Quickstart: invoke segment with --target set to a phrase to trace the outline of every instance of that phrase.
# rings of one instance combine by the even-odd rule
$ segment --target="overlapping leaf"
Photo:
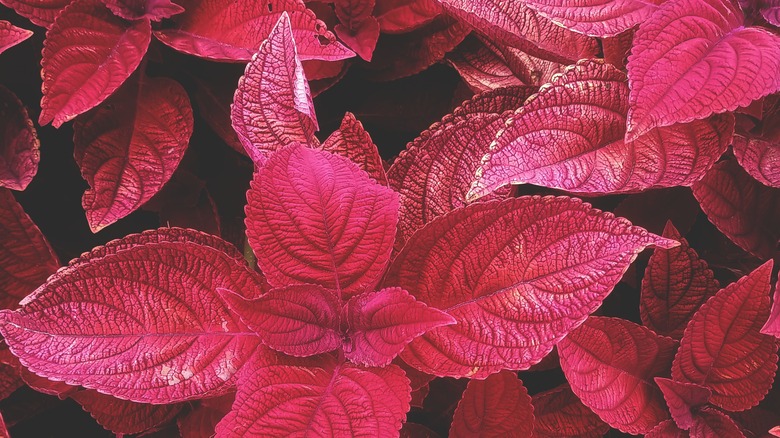
[[[714,113],[720,113],[748,105],[751,101],[780,90],[780,37],[758,27],[744,27],[744,17],[738,6],[729,0],[670,0],[663,3],[654,14],[641,25],[636,33],[628,64],[628,73],[631,90],[626,139],[631,141],[653,128],[702,119]]]
[[[34,32],[17,27],[6,21],[0,19],[0,54],[9,48],[18,44],[32,36]]]
[[[457,324],[432,330],[409,344],[401,355],[404,361],[426,373],[443,376],[483,378],[502,369],[525,369],[538,362],[551,351],[555,344],[599,306],[640,251],[651,244],[671,248],[676,242],[656,236],[621,219],[594,209],[578,200],[564,197],[523,197],[474,204],[453,211],[436,219],[415,233],[391,265],[385,284],[400,286],[426,304],[445,311],[457,320]]]
[[[673,380],[656,376],[655,381],[661,390],[673,420],[682,429],[687,430],[691,428],[695,421],[695,415],[699,408],[706,404],[711,396],[712,391],[708,388],[692,383],[677,382]]]
[[[225,415],[230,412],[235,397],[235,393],[231,393],[211,399],[203,400],[200,404],[187,414],[178,418],[177,422],[179,431],[182,438],[209,438],[213,436],[217,425]]]
[[[527,0],[525,3],[541,15],[568,29],[591,36],[600,37],[612,36],[632,28],[646,20],[656,10],[656,5],[661,4],[664,0]]]
[[[482,92],[502,87],[523,85],[521,79],[516,76],[504,59],[474,37],[469,37],[454,51],[448,55],[447,60],[457,71],[475,93]]]
[[[774,336],[780,339],[780,278],[775,288],[774,296],[769,317],[761,330],[761,333]]]
[[[104,428],[118,435],[134,434],[153,430],[173,419],[184,407],[183,403],[155,405],[121,400],[92,390],[78,391],[70,397],[76,401]]]
[[[590,438],[600,438],[609,430],[609,426],[580,401],[568,385],[534,395],[532,400],[534,408],[534,437],[543,438],[562,438],[567,437]]]
[[[320,148],[326,151],[346,157],[355,163],[375,180],[383,185],[388,185],[387,178],[381,157],[370,136],[352,113],[347,112],[342,120],[340,127],[335,131],[321,144]]]
[[[669,418],[661,391],[653,382],[653,378],[667,373],[675,352],[676,342],[670,338],[659,336],[648,329],[623,319],[596,317],[591,317],[581,326],[573,331],[558,344],[561,366],[575,394],[604,421],[611,426],[627,433],[638,434],[647,433],[663,420]]]
[[[40,159],[40,143],[32,121],[29,117],[26,108],[14,93],[0,85],[0,187],[5,187],[15,190],[24,190],[37,172]]]
[[[0,3],[12,9],[18,14],[27,18],[34,24],[48,28],[54,23],[55,19],[64,8],[72,2],[72,0],[0,0]]]
[[[721,290],[697,311],[686,329],[672,367],[672,375],[674,380],[699,384],[712,390],[711,403],[730,411],[741,411],[755,406],[769,391],[777,369],[777,355],[778,345],[773,337],[760,333],[760,329],[769,314],[769,283],[772,266],[771,261],[762,265],[751,273]]]
[[[136,70],[148,48],[151,37],[151,29],[149,19],[129,22],[117,17],[99,0],[76,0],[59,15],[56,22],[47,33],[42,54],[43,93],[39,123],[43,125],[50,123],[57,127],[99,104],[107,98]]]
[[[165,18],[169,18],[174,15],[184,12],[184,8],[170,0],[102,0],[111,11],[118,16],[125,19],[130,20],[149,19],[155,21],[159,21]]]
[[[704,407],[695,418],[695,421],[690,430],[690,436],[694,438],[746,438],[742,432],[737,424],[729,417],[723,413],[710,407]]]
[[[740,136],[735,136],[733,146],[734,155],[741,166],[754,178],[760,182],[771,187],[780,188],[780,144],[773,141],[769,141],[755,138],[747,138]]]
[[[374,13],[380,25],[381,31],[385,33],[402,33],[411,31],[421,26],[430,22],[441,13],[441,7],[437,1],[433,0],[376,0],[376,5]]]

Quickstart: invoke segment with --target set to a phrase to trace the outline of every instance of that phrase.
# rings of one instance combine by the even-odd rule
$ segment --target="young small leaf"
[[[6,50],[18,44],[32,36],[34,32],[17,27],[4,20],[0,20],[0,54]]]
[[[340,127],[329,136],[321,145],[320,149],[349,158],[370,176],[379,183],[388,186],[387,178],[381,157],[376,146],[368,133],[352,113],[347,112],[342,120]]]

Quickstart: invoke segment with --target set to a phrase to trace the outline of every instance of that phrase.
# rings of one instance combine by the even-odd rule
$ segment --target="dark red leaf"
[[[29,117],[26,108],[14,93],[0,85],[0,186],[20,191],[26,188],[37,172],[40,159],[40,143],[32,121]]]
[[[673,380],[656,376],[655,381],[661,390],[672,417],[675,422],[681,429],[688,430],[694,425],[699,408],[705,405],[710,399],[712,392],[709,388],[692,383],[677,382]]]
[[[687,431],[678,428],[673,420],[669,419],[662,422],[651,431],[645,435],[645,438],[689,438],[690,436]]]
[[[778,283],[775,287],[774,297],[770,314],[766,322],[762,328],[761,333],[774,336],[780,339],[780,279],[778,279]]]
[[[430,22],[434,19],[442,12],[441,7],[437,1],[433,0],[376,0],[376,5],[374,13],[380,25],[380,28],[383,33],[404,33],[409,32]]]
[[[210,438],[214,436],[216,426],[222,418],[230,412],[235,397],[235,393],[231,393],[212,399],[203,400],[200,405],[187,414],[181,417],[177,420],[178,428],[182,438]]]
[[[353,50],[363,59],[367,61],[371,61],[373,53],[377,43],[380,33],[380,25],[374,17],[369,16],[355,28],[351,30],[341,23],[333,27],[336,34],[347,46]]]
[[[776,0],[759,0],[758,3],[760,6],[760,11],[762,16],[771,24],[775,26],[780,26],[780,3]]]
[[[602,39],[602,47],[604,54],[604,61],[622,70],[626,70],[627,59],[632,45],[635,32],[635,30],[629,30],[612,37]]]
[[[740,136],[735,136],[733,144],[734,155],[739,163],[753,178],[766,185],[773,187],[780,188],[780,145],[776,142],[753,138],[747,138]]]
[[[690,430],[690,434],[691,438],[746,438],[739,428],[730,417],[713,408],[704,407],[694,419],[694,423]]]
[[[381,184],[387,186],[388,182],[381,157],[376,146],[368,133],[352,113],[347,112],[342,120],[340,127],[335,131],[321,144],[320,148],[326,151],[346,157],[355,163],[375,180]]]
[[[0,3],[12,9],[20,15],[27,18],[34,24],[48,28],[54,23],[55,19],[64,8],[70,4],[74,0],[0,0]]]
[[[4,52],[5,50],[18,44],[32,36],[34,32],[17,27],[4,20],[0,20],[0,53]]]
[[[170,0],[102,0],[111,11],[118,16],[125,19],[130,20],[149,19],[153,21],[159,21],[165,18],[169,18],[174,15],[184,12],[184,8]]]
[[[533,396],[534,413],[534,438],[566,438],[570,437],[585,438],[600,438],[609,430],[609,426],[580,401],[568,385],[565,385]]]
[[[184,407],[183,403],[156,405],[133,402],[119,399],[91,390],[87,390],[78,392],[70,396],[77,402],[104,428],[118,435],[133,434],[156,430],[174,418]]]
[[[676,187],[667,189],[653,190],[630,195],[620,202],[614,210],[615,215],[627,218],[635,225],[640,226],[654,233],[661,234],[665,228],[667,223],[671,222],[680,232],[684,234],[691,230],[701,211],[697,202],[689,188],[683,187]]]
[[[11,353],[4,344],[0,349],[0,401],[5,399],[8,397],[15,391],[24,385],[24,383],[20,377],[16,365],[18,361]]]

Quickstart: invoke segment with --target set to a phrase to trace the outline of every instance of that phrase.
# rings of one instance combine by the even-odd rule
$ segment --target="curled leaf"
[[[37,172],[40,159],[40,142],[33,124],[28,115],[26,108],[14,93],[0,85],[0,139],[0,187],[5,187],[15,190],[24,190],[32,180]]]

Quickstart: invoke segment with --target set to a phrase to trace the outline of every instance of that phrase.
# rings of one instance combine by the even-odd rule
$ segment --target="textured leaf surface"
[[[538,362],[551,351],[555,344],[599,306],[640,251],[650,244],[671,247],[677,243],[632,226],[627,221],[596,210],[578,200],[564,197],[523,197],[509,200],[478,203],[456,210],[433,221],[413,235],[391,266],[384,284],[402,287],[419,300],[448,313],[457,320],[457,324],[432,330],[411,343],[400,356],[404,361],[423,372],[446,376],[483,378],[502,369],[525,369]]]
[[[769,317],[761,330],[761,333],[774,336],[780,339],[780,278],[775,288],[775,290],[772,305]]]
[[[374,287],[380,278],[390,257],[397,223],[398,197],[391,189],[379,185],[348,159],[295,144],[272,155],[265,166],[257,171],[247,194],[246,220],[248,240],[258,260],[258,264],[272,286],[313,283],[339,291],[342,298],[347,298]]]
[[[656,377],[655,380],[661,390],[672,417],[679,428],[686,430],[691,428],[695,421],[695,412],[699,408],[707,403],[712,394],[711,389],[692,383],[684,383],[661,377]]]
[[[294,36],[299,55],[304,59],[340,60],[354,56],[354,53],[337,41],[333,35],[300,0],[241,1],[221,0],[189,0],[184,3],[185,12],[175,18],[176,28],[156,31],[155,36],[161,41],[179,51],[208,59],[224,61],[249,61],[260,45],[268,36],[274,26],[285,12],[290,16],[291,32]]]
[[[696,438],[744,438],[745,436],[732,419],[723,413],[713,408],[705,407],[701,411],[697,416],[693,425],[690,431],[690,436]]]
[[[599,317],[591,317],[581,326],[573,331],[558,344],[561,366],[575,394],[604,421],[611,426],[627,433],[636,434],[647,433],[669,416],[664,404],[663,395],[653,381],[653,377],[667,374],[675,352],[676,342],[670,338],[659,336],[648,329],[623,319]]]
[[[37,172],[40,159],[40,143],[32,121],[29,117],[26,108],[14,93],[0,85],[0,187],[5,187],[15,190],[24,190]]]
[[[662,3],[664,0],[527,0],[525,3],[543,16],[562,26],[579,33],[597,37],[604,37],[613,36],[631,28],[645,21],[656,10],[656,5]]]
[[[766,30],[755,27],[743,27],[743,13],[730,0],[670,0],[661,5],[657,11],[641,25],[636,33],[628,64],[628,74],[631,89],[627,139],[631,140],[655,127],[701,119],[713,114],[733,110],[780,89],[780,38]]]
[[[12,9],[20,15],[29,19],[34,24],[48,28],[50,27],[63,8],[72,2],[72,0],[0,0],[0,3]]]
[[[536,394],[532,400],[534,408],[534,437],[543,438],[562,438],[567,437],[590,438],[600,438],[611,428],[579,400],[568,385],[567,385],[542,393]]]
[[[342,120],[340,127],[335,131],[321,144],[320,148],[326,151],[346,157],[355,163],[375,180],[383,185],[388,185],[387,178],[381,157],[376,146],[368,133],[352,113],[347,112]]]
[[[687,431],[681,429],[677,426],[673,420],[669,419],[662,422],[655,427],[655,428],[645,435],[646,438],[689,438],[690,436]]]
[[[505,59],[480,42],[477,38],[469,37],[454,51],[447,56],[447,61],[456,69],[463,79],[475,93],[481,92],[503,87],[523,85],[523,81],[515,75]]]
[[[184,8],[177,4],[171,2],[171,0],[102,0],[111,11],[118,16],[128,20],[149,19],[155,21],[159,21],[177,14],[184,12]]]
[[[688,321],[704,302],[719,290],[719,284],[705,261],[700,259],[698,255],[681,236],[669,221],[662,236],[681,242],[680,246],[668,250],[656,249],[648,262],[642,281],[640,304],[640,313],[643,324],[660,335],[668,336],[679,340],[682,336]]]
[[[75,400],[104,428],[118,435],[139,433],[155,429],[173,419],[183,409],[183,403],[156,405],[121,400],[92,390],[76,392],[70,397]]]
[[[47,33],[42,54],[43,93],[39,122],[42,126],[50,122],[57,127],[101,103],[108,97],[135,71],[148,48],[151,37],[151,29],[149,20],[141,20],[130,23],[117,17],[99,0],[77,0],[64,10]]]
[[[428,23],[441,13],[441,7],[437,1],[433,0],[377,0],[374,14],[379,22],[382,33],[401,33],[408,32]]]
[[[211,247],[189,242],[162,242],[142,244],[72,265],[51,278],[27,299],[22,310],[0,312],[0,329],[12,351],[29,369],[42,376],[93,389],[121,398],[147,403],[169,403],[192,398],[223,388],[258,345],[259,339],[232,314],[215,292],[218,287],[241,291],[246,296],[258,295],[263,288],[262,279],[237,260]]]
[[[768,141],[760,139],[746,138],[739,136],[735,136],[733,144],[733,150],[739,164],[754,178],[760,182],[771,187],[780,188],[780,144],[772,141]]]
[[[3,286],[0,296],[0,308],[4,309],[13,308],[23,298],[45,282],[48,276],[56,271],[60,264],[58,259],[41,232],[17,202],[9,190],[0,188],[0,282]]]
[[[18,44],[32,36],[34,32],[17,27],[4,20],[0,20],[0,53],[4,52],[5,50]]]
[[[780,191],[765,186],[752,179],[734,160],[727,160],[716,164],[705,176],[702,180],[692,186],[694,195],[710,221],[732,241],[745,250],[763,259],[770,259],[776,252],[777,243],[780,238],[780,223],[775,218],[780,217]]]
[[[258,164],[265,161],[265,153],[274,151],[292,142],[309,143],[315,140],[313,134],[319,129],[309,88],[301,63],[298,57],[288,14],[283,14],[246,69],[245,73],[239,81],[231,111],[232,125],[249,156]]]
[[[769,314],[770,277],[772,266],[772,261],[765,263],[751,273],[721,290],[698,310],[687,327],[672,367],[672,376],[676,381],[697,383],[712,390],[711,403],[730,411],[740,411],[755,406],[769,391],[777,369],[778,345],[773,337],[760,333],[761,326]]]
[[[733,132],[733,118],[727,116],[654,130],[630,143],[624,142],[628,90],[624,74],[611,66],[592,61],[583,61],[555,78],[550,86],[545,87],[511,117],[484,159],[469,197],[474,199],[509,183],[528,183],[583,193],[633,192],[651,188],[690,185],[700,179],[727,148]]]
[[[171,79],[141,77],[129,81],[102,105],[77,121],[74,125],[75,158],[80,167],[82,176],[90,186],[83,195],[82,204],[92,231],[96,232],[133,212],[153,197],[172,176],[184,154],[193,131],[193,115],[189,100],[183,87]]]
[[[533,405],[526,389],[515,373],[510,371],[504,371],[492,375],[484,380],[471,380],[466,388],[455,412],[449,436],[454,437],[528,437],[533,435],[534,425]]]

